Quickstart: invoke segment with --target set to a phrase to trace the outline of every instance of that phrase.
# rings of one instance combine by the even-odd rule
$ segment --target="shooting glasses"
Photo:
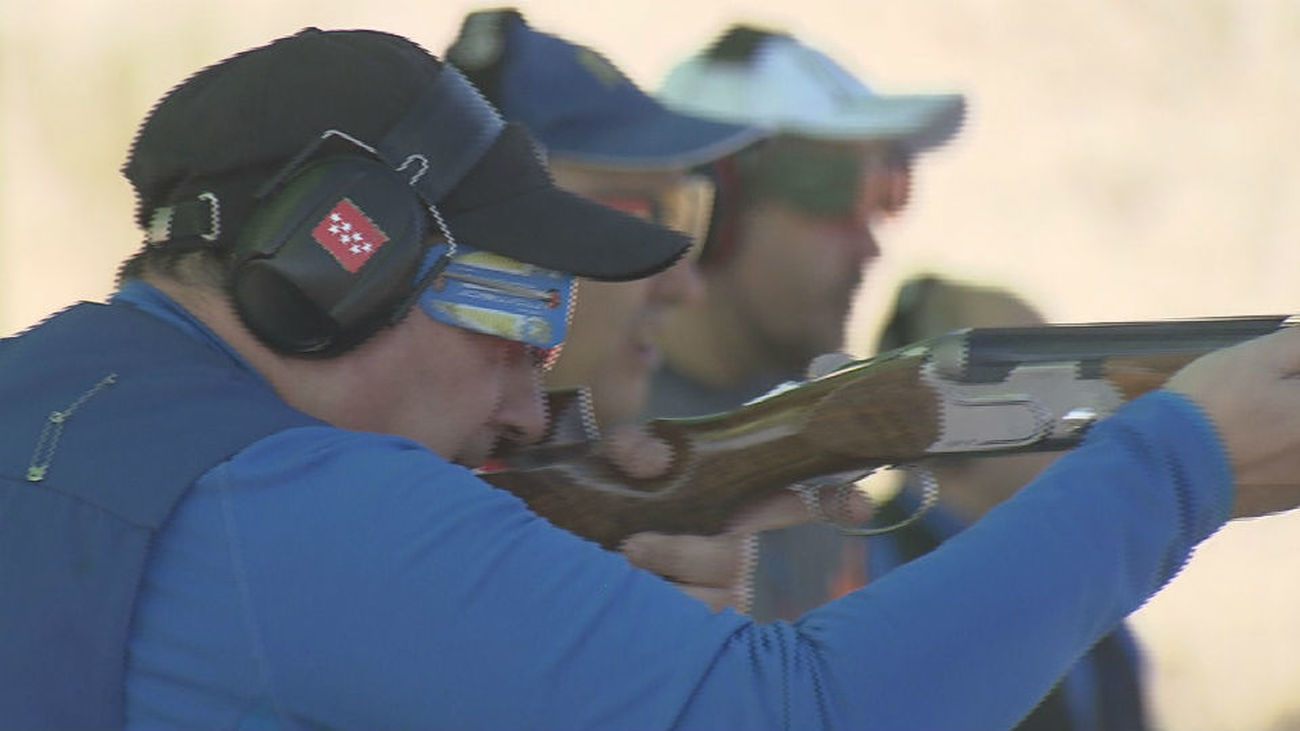
[[[849,142],[832,142],[795,137],[778,137],[741,154],[751,158],[741,166],[754,199],[776,199],[817,218],[840,219],[854,218],[867,222],[898,213],[906,206],[909,191],[911,155],[903,146],[891,141]]]
[[[666,185],[642,189],[603,190],[590,193],[587,197],[614,209],[633,215],[687,235],[693,240],[687,256],[694,257],[698,255],[708,227],[714,198],[714,186],[706,177],[698,175],[688,175]]]

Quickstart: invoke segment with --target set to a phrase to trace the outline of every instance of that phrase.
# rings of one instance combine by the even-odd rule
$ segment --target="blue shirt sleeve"
[[[1190,402],[1168,393],[1141,398],[1096,428],[1088,442],[982,521],[931,554],[794,622],[758,625],[731,611],[716,613],[654,576],[532,515],[518,500],[404,440],[318,427],[290,430],[257,443],[203,478],[161,537],[138,607],[128,672],[128,713],[135,727],[176,725],[497,728],[990,728],[1011,726],[1089,646],[1166,582],[1196,544],[1226,519],[1230,488],[1227,466],[1208,423]]]

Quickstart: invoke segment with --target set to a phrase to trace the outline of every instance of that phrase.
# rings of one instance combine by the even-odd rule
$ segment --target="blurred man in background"
[[[489,10],[469,14],[446,56],[450,62],[461,68],[506,119],[523,124],[546,149],[548,164],[558,184],[568,190],[685,233],[698,241],[705,234],[712,200],[712,184],[692,170],[759,139],[759,128],[705,120],[671,111],[643,92],[600,53],[531,28],[516,10]],[[583,282],[571,325],[570,339],[545,381],[548,387],[589,386],[597,420],[604,427],[629,421],[643,410],[650,372],[661,362],[656,340],[668,307],[698,298],[702,285],[690,254],[666,272],[637,282]]]
[[[924,488],[914,473],[910,473],[899,494],[879,509],[882,525],[907,523],[897,529],[869,539],[866,554],[869,579],[878,579],[901,565],[925,555],[966,528],[1031,481],[1060,454],[1032,452],[994,457],[946,456],[931,458],[922,463],[940,487],[940,502],[922,511],[914,521],[908,518],[922,510]],[[1123,623],[1090,650],[1017,728],[1023,731],[1102,729],[1140,730],[1147,727],[1142,681],[1141,656],[1134,636]],[[1027,301],[1004,289],[960,283],[931,274],[911,278],[900,287],[876,350],[881,353],[967,327],[1013,327],[1045,324],[1045,317]]]
[[[595,423],[604,431],[628,424],[644,410],[650,375],[662,360],[656,344],[669,308],[699,298],[703,286],[694,259],[707,229],[713,198],[712,182],[692,170],[751,143],[764,133],[760,128],[712,121],[673,112],[641,90],[598,51],[534,29],[516,10],[502,9],[469,13],[446,55],[508,120],[524,125],[543,146],[557,184],[575,193],[686,234],[694,240],[692,251],[661,273],[643,280],[617,282],[582,280],[566,343],[544,378],[548,389],[589,388]],[[720,536],[676,538],[655,534],[640,534],[629,541],[640,549],[638,564],[674,578],[684,590],[716,607],[747,608],[754,553],[753,531],[807,521],[810,517],[799,502],[782,495],[737,521],[733,530]]]
[[[777,135],[709,167],[718,191],[709,236],[699,262],[706,285],[702,299],[684,304],[673,313],[663,341],[666,363],[653,380],[649,413],[654,416],[686,416],[730,409],[788,380],[801,378],[812,357],[841,348],[852,302],[866,268],[879,252],[872,227],[907,206],[913,157],[952,139],[963,120],[965,104],[962,95],[878,95],[826,55],[785,34],[736,25],[705,50],[679,64],[666,78],[661,97],[670,107],[721,121],[762,125]],[[759,619],[790,618],[863,581],[860,545],[847,545],[833,526],[810,525],[764,535],[761,544],[754,611]]]

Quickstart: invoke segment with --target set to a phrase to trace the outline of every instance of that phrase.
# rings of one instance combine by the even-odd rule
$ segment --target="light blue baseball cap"
[[[676,65],[667,75],[658,94],[661,101],[678,111],[718,121],[762,126],[778,133],[835,141],[891,140],[900,142],[907,150],[918,152],[944,144],[958,133],[965,117],[966,97],[956,93],[879,94],[826,54],[803,43],[791,35],[744,25],[732,26],[705,49]]]

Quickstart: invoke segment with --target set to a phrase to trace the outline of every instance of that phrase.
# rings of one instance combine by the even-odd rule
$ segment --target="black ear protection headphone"
[[[258,338],[278,352],[327,356],[338,355],[405,314],[425,284],[435,276],[454,251],[454,241],[435,205],[493,145],[506,123],[453,66],[443,65],[433,84],[379,142],[371,144],[339,130],[327,130],[257,190],[252,211],[234,238],[228,288],[240,318]],[[220,200],[207,192],[184,206],[206,205],[210,218],[176,207],[167,232],[173,237],[187,233],[176,229],[190,221],[204,239],[215,240],[220,232]],[[435,232],[452,244],[446,256],[418,283],[413,281]]]

